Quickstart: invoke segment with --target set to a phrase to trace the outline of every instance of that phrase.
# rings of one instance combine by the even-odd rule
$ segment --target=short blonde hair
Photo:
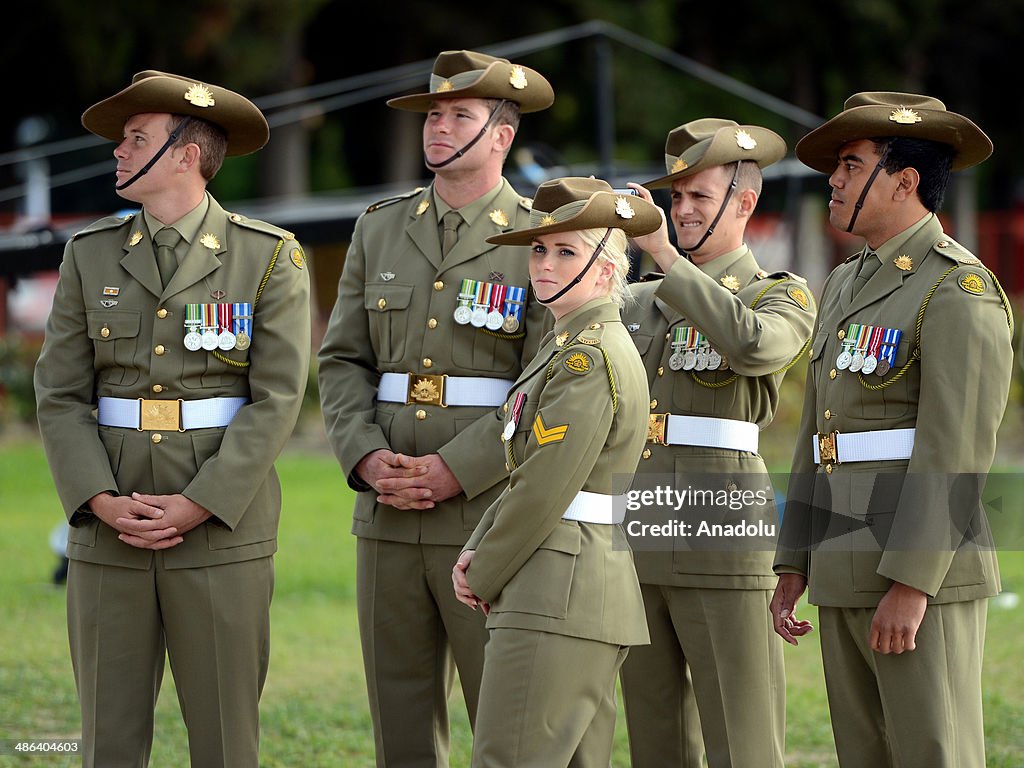
[[[616,228],[611,228],[607,241],[598,259],[609,263],[614,267],[608,294],[609,298],[620,308],[633,297],[628,285],[627,277],[630,265],[627,252],[628,240],[623,230]],[[589,248],[596,249],[609,230],[602,228],[579,230],[580,237]]]

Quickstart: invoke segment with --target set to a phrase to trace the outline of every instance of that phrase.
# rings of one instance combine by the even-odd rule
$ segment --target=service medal
[[[508,333],[513,333],[517,331],[520,325],[518,318],[511,314],[504,317],[502,324],[502,330]]]
[[[486,308],[478,306],[471,311],[470,324],[478,328],[484,327],[486,325],[488,313]]]
[[[202,347],[202,338],[198,332],[190,331],[184,336],[184,346],[190,351],[199,351]]]
[[[688,371],[693,370],[697,362],[697,354],[691,350],[684,353],[684,358],[683,369]]]
[[[499,330],[503,327],[504,321],[504,316],[500,311],[492,310],[486,315],[485,327],[490,330],[495,331]]]
[[[722,362],[722,356],[716,350],[712,349],[709,354],[708,359],[708,370],[717,370]]]
[[[506,425],[502,433],[502,441],[506,442],[512,438],[514,434],[516,429],[516,425],[515,421],[510,421]]]
[[[855,373],[861,370],[864,364],[865,358],[862,352],[858,350],[853,355],[850,363],[849,364],[849,370]]]
[[[677,371],[681,370],[684,366],[685,360],[684,354],[680,352],[676,352],[671,355],[669,361],[669,366],[672,370]]]
[[[218,348],[218,343],[219,337],[217,333],[208,327],[203,333],[201,337],[201,346],[203,350],[211,351]]]
[[[217,345],[219,349],[226,351],[234,349],[236,345],[237,341],[235,334],[228,330],[223,330],[219,335]]]
[[[454,319],[457,324],[464,325],[468,324],[470,322],[472,314],[473,313],[469,306],[461,305],[454,310]]]
[[[851,367],[852,359],[852,354],[845,347],[836,360],[836,368],[840,370],[846,370]]]
[[[869,355],[864,358],[863,364],[861,368],[861,372],[866,375],[868,375],[875,371],[878,365],[878,359],[873,355]]]
[[[885,358],[879,359],[874,371],[877,375],[881,376],[885,376],[890,369],[890,362]]]
[[[700,349],[696,354],[695,370],[700,371],[704,371],[708,365],[708,356],[706,352]]]
[[[235,348],[238,350],[243,351],[249,348],[251,344],[251,340],[248,334],[243,331],[236,334],[235,337]]]

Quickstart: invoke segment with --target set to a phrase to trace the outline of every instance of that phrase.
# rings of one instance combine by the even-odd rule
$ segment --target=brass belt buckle
[[[411,373],[408,376],[408,384],[406,404],[426,404],[447,407],[444,398],[445,380],[448,375],[415,374]]]
[[[182,399],[172,400],[150,400],[139,398],[140,410],[139,431],[146,431],[155,430],[184,432],[181,422]]]
[[[663,445],[667,445],[666,439],[667,423],[668,414],[657,414],[651,413],[649,417],[647,433],[647,442],[656,443]]]
[[[834,431],[826,434],[818,433],[817,438],[819,450],[819,463],[832,463],[837,464],[841,463],[838,457],[837,444],[838,432]]]

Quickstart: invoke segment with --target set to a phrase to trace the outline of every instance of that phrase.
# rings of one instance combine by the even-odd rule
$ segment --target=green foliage
[[[39,344],[25,337],[10,335],[0,338],[0,428],[7,420],[34,421],[35,415],[35,400],[33,384],[33,373],[35,362],[39,353]]]

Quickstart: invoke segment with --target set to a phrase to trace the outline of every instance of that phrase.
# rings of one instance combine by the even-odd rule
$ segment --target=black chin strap
[[[737,186],[737,182],[739,169],[739,164],[737,161],[733,176],[720,208],[708,229],[697,244],[685,252],[688,254],[699,249],[714,232],[716,227],[726,208]]]
[[[144,167],[128,180],[121,184],[115,186],[115,189],[119,191],[124,189],[134,183],[149,172],[149,171],[168,149],[177,142],[182,131],[191,119],[191,116],[185,116],[170,135],[162,147]]]
[[[495,107],[489,115],[487,120],[476,136],[473,139],[447,159],[439,163],[435,164],[430,163],[424,155],[424,162],[427,167],[433,170],[443,168],[461,157],[473,147],[484,135],[494,120],[499,110],[507,100],[502,99]]]
[[[846,230],[847,233],[852,233],[854,224],[862,208],[867,195],[874,181],[878,174],[882,169],[885,158],[883,157],[876,166],[869,177],[855,205],[854,212],[851,218],[848,226]]]
[[[544,305],[550,304],[564,295],[580,282],[604,249],[613,229],[608,228],[604,236],[596,247],[592,256],[580,273],[568,284],[562,289],[548,299],[543,299],[537,298],[538,302]]]

